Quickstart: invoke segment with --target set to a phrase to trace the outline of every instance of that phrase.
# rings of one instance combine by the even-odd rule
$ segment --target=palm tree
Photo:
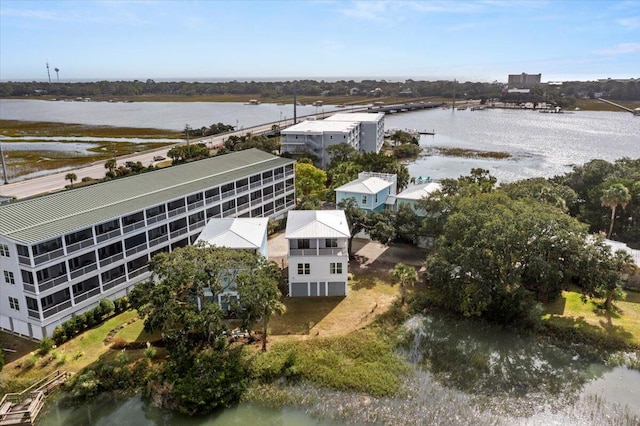
[[[70,187],[73,188],[73,182],[76,181],[77,181],[77,175],[74,173],[67,173],[65,176],[65,180],[69,180],[70,182]]]
[[[394,283],[399,283],[401,292],[401,302],[404,306],[406,299],[406,293],[408,287],[412,287],[416,283],[418,279],[418,275],[416,269],[412,266],[407,265],[402,263],[398,263],[390,272],[391,277]]]
[[[56,67],[55,69],[57,82],[59,82],[59,68]]]
[[[617,206],[620,205],[624,209],[631,199],[631,195],[628,189],[622,184],[616,183],[603,191],[603,194],[600,199],[602,207],[603,206],[611,208],[611,222],[607,238],[610,238],[613,230],[615,215]]]
[[[112,176],[114,173],[114,171],[116,167],[116,160],[114,159],[110,159],[106,161],[104,167],[109,170],[109,172]]]

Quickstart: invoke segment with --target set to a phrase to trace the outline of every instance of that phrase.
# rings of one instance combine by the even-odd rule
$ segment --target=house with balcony
[[[203,243],[208,246],[221,247],[237,250],[248,250],[257,253],[266,258],[268,257],[267,244],[267,232],[268,218],[214,218],[209,221],[196,240],[194,244]],[[215,296],[216,302],[221,306],[223,310],[229,310],[230,303],[238,298],[235,283],[230,280],[223,282],[224,291]],[[214,300],[214,294],[209,289],[205,289],[205,297],[209,300]],[[234,276],[232,273],[227,276]]]
[[[133,285],[150,277],[148,262],[157,253],[168,252],[196,241],[208,220],[215,218],[281,218],[295,205],[295,180],[294,161],[276,156],[254,149],[250,149],[75,189],[0,205],[0,328],[35,339],[50,336],[55,328],[63,322],[96,306],[102,298],[114,299],[125,295]]]
[[[389,198],[396,195],[397,178],[395,174],[391,174],[370,172],[361,172],[356,180],[350,182],[335,189],[336,195],[336,204],[344,200],[350,198],[355,199],[358,207],[368,212],[377,212],[384,209]]]
[[[288,276],[289,296],[293,297],[316,296],[346,296],[348,292],[348,242],[350,233],[344,210],[293,210],[288,212],[285,235],[288,245],[288,263],[289,267]]]
[[[360,123],[360,139],[358,148],[359,152],[380,152],[384,142],[384,135],[385,131],[384,122],[384,113],[377,112],[375,113],[368,113],[339,113],[332,115],[323,121],[329,122],[333,121],[338,122],[350,122],[354,121]]]
[[[297,155],[309,153],[319,157],[319,167],[326,169],[331,160],[326,149],[335,144],[345,143],[351,146],[359,152],[379,152],[384,142],[384,113],[339,113],[322,120],[310,120],[302,122],[281,131],[281,151]]]

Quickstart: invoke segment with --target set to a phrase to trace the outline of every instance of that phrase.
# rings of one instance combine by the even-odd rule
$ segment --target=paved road
[[[19,199],[41,194],[62,190],[69,182],[65,180],[65,175],[71,171],[66,170],[61,172],[54,172],[45,176],[31,179],[14,182],[10,182],[4,185],[0,184],[0,196],[15,197]],[[259,133],[270,131],[272,127],[273,123],[269,123],[249,128],[240,130],[219,135],[192,140],[192,143],[206,143],[209,147],[214,148],[223,144],[223,140],[232,135],[242,136],[248,132]],[[140,162],[144,165],[157,164],[158,162],[152,159],[157,156],[167,157],[167,151],[173,146],[167,146],[155,150],[142,152],[125,156],[117,157],[117,163],[121,164],[127,161]],[[72,170],[78,178],[78,181],[85,177],[100,178],[104,177],[106,170],[104,166],[105,161],[100,161],[87,166],[77,168]],[[291,126],[293,120],[282,121],[282,127]]]

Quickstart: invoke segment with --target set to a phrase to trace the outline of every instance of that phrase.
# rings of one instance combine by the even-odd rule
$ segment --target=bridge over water
[[[409,103],[389,105],[371,106],[367,108],[367,112],[383,112],[386,114],[391,114],[395,113],[415,111],[420,110],[437,108],[445,104],[441,102],[416,102],[414,103]]]

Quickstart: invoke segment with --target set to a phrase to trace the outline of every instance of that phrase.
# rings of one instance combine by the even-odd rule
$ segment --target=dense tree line
[[[256,323],[261,323],[263,350],[266,350],[268,324],[271,315],[284,312],[284,306],[280,301],[281,294],[278,288],[280,273],[276,265],[252,251],[234,250],[206,245],[201,243],[154,256],[148,266],[155,276],[152,280],[136,285],[129,295],[132,305],[144,319],[145,331],[162,331],[163,340],[169,355],[161,370],[151,378],[153,392],[164,406],[189,415],[206,414],[237,402],[248,385],[250,375],[241,356],[241,348],[230,347],[227,324],[224,320],[231,312],[240,318],[249,332]],[[217,302],[221,296],[232,311],[227,313]],[[237,302],[232,299],[228,290],[237,292]]]
[[[49,95],[58,97],[133,96],[154,95],[158,96],[173,95],[179,96],[234,95],[257,95],[271,98],[290,97],[294,94],[308,96],[334,95],[341,96],[348,95],[353,88],[358,89],[360,95],[369,95],[375,91],[377,96],[441,97],[452,98],[455,92],[456,98],[500,98],[504,85],[503,83],[459,82],[445,80],[427,81],[408,79],[404,81],[368,80],[355,81],[351,80],[328,81],[304,80],[267,82],[263,81],[193,82],[180,81],[174,82],[159,82],[149,80],[80,82],[75,83],[19,82],[0,82],[0,97]],[[626,82],[612,80],[585,82],[564,82],[562,86],[541,85],[545,92],[556,94],[556,98],[594,97],[596,93],[604,93],[608,98],[620,100],[640,100],[640,79]]]

